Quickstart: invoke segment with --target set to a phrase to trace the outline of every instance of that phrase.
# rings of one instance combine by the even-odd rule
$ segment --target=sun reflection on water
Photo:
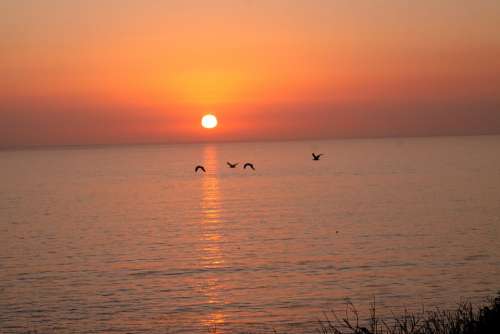
[[[224,325],[225,315],[221,310],[224,300],[220,293],[224,289],[216,271],[224,266],[224,256],[222,247],[223,239],[221,232],[223,225],[221,218],[221,196],[219,188],[219,181],[217,175],[217,151],[215,146],[209,145],[204,148],[203,154],[204,156],[204,165],[207,170],[202,182],[202,201],[201,206],[202,210],[201,233],[200,239],[202,245],[201,260],[201,264],[207,271],[207,278],[202,287],[202,293],[207,297],[207,302],[208,314],[201,321],[203,326],[207,326],[212,329],[217,328],[217,333],[222,333],[220,326]]]

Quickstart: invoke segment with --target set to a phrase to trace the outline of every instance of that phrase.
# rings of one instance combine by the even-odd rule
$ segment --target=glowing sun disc
[[[217,119],[214,115],[210,114],[206,114],[208,115],[204,115],[201,120],[201,124],[203,128],[211,129],[216,127],[218,123]]]

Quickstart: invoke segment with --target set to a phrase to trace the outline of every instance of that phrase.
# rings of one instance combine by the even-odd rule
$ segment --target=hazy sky
[[[194,1],[122,0],[2,0],[0,7],[0,146],[148,142],[175,142],[209,140],[273,139],[500,133],[500,2],[496,0],[411,1],[299,0]],[[208,111],[218,116],[220,126],[214,130],[201,129],[199,118]]]

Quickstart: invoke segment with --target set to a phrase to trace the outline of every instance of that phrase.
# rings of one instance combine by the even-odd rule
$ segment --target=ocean
[[[314,333],[327,311],[344,309],[350,301],[363,312],[375,300],[378,312],[389,314],[412,310],[453,307],[465,297],[477,304],[500,289],[500,136],[370,139],[270,142],[46,148],[0,151],[0,333],[18,333],[34,330],[43,333],[203,333],[271,332]],[[312,161],[311,152],[324,153],[319,161]],[[226,161],[241,163],[236,169],[227,168]],[[197,164],[205,165],[206,173],[193,171]],[[255,170],[241,168],[246,162],[254,163]]]

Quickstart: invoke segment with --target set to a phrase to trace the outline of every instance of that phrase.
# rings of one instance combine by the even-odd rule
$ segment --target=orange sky
[[[85,1],[47,0],[7,0],[0,3],[0,146],[232,140],[394,136],[500,133],[500,3],[496,1],[376,1],[289,0],[285,1],[174,1],[89,0]],[[219,116],[219,127],[214,130],[200,129],[199,118],[209,111]]]

